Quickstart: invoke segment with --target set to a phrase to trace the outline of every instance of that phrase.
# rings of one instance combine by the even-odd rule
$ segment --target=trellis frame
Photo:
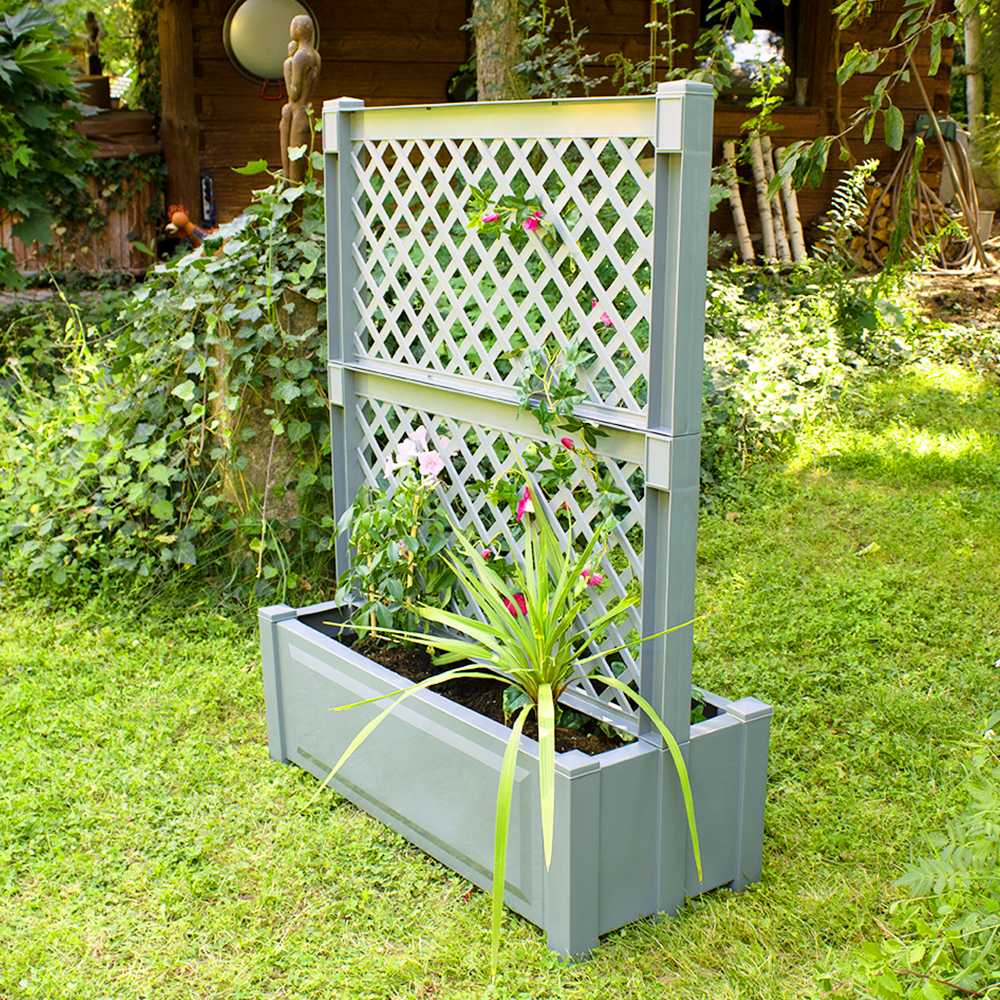
[[[613,455],[639,458],[647,486],[641,618],[642,634],[655,633],[693,618],[695,546],[698,499],[700,410],[707,222],[706,190],[711,166],[712,87],[683,80],[660,84],[655,98],[619,98],[440,106],[425,108],[366,108],[361,100],[343,98],[325,103],[323,123],[327,215],[336,237],[328,245],[328,319],[334,465],[334,494],[337,519],[348,509],[363,479],[356,457],[365,445],[352,408],[360,392],[402,405],[422,404],[430,413],[453,414],[462,408],[468,420],[536,437],[529,420],[518,419],[515,391],[485,379],[447,377],[421,368],[410,374],[359,356],[355,337],[360,324],[357,196],[359,167],[354,146],[387,141],[404,144],[417,140],[594,138],[625,136],[648,137],[654,148],[651,314],[649,318],[648,401],[645,414],[591,406],[585,414],[616,434],[610,441]],[[640,689],[681,743],[689,736],[692,631],[686,629],[646,644],[641,653]],[[661,737],[645,716],[639,715],[640,737],[658,744]],[[346,536],[338,538],[338,566],[350,559]]]
[[[411,152],[436,176],[473,144],[540,144],[546,170],[568,143],[644,141],[654,157],[646,193],[653,205],[652,228],[644,244],[652,281],[635,305],[644,315],[620,317],[606,348],[594,343],[606,369],[615,350],[634,350],[637,323],[648,324],[648,351],[635,360],[643,370],[611,373],[612,390],[605,396],[594,387],[578,414],[602,425],[601,460],[643,472],[641,630],[647,635],[693,618],[708,192],[711,152],[712,88],[685,81],[660,84],[655,96],[371,109],[351,97],[326,102],[323,115],[327,228],[329,371],[335,511],[338,521],[371,471],[376,407],[421,414],[520,442],[543,437],[531,414],[520,412],[512,375],[470,368],[461,352],[483,345],[455,340],[434,312],[441,298],[449,318],[459,314],[463,304],[441,285],[425,239],[421,311],[412,306],[413,287],[391,274],[396,263],[402,272],[427,207],[411,210],[394,189],[388,216],[375,206],[399,174],[412,171]],[[637,743],[592,759],[578,753],[558,755],[557,802],[569,828],[560,835],[567,858],[545,873],[538,872],[535,813],[527,798],[512,834],[511,854],[524,853],[506,893],[509,905],[547,928],[551,947],[571,955],[587,950],[604,932],[641,914],[674,910],[686,894],[728,882],[738,888],[758,877],[769,708],[752,698],[736,702],[708,695],[714,717],[690,726],[692,630],[687,628],[645,644],[633,678],[681,744],[691,770],[706,866],[705,883],[694,880],[676,779],[658,734],[645,718],[580,690],[563,700],[636,731]],[[378,754],[396,740],[436,758],[438,740],[455,747],[458,782],[476,783],[479,766],[498,767],[504,729],[427,691],[410,700],[412,717],[380,726],[383,749],[359,750],[335,784],[343,793],[482,886],[489,885],[489,871],[471,862],[471,827],[482,822],[477,805],[464,805],[437,830],[429,830],[412,795],[415,778],[377,767]],[[329,604],[297,611],[281,606],[260,611],[271,754],[321,774],[338,738],[320,730],[315,701],[324,696],[331,706],[391,686],[392,675],[315,630],[316,615],[339,613]],[[625,877],[637,848],[617,843],[603,803],[635,812],[636,835],[653,853]],[[527,179],[563,240],[551,267],[573,250],[571,237],[537,177]],[[537,754],[527,738],[521,745],[525,787],[537,780]],[[579,320],[581,287],[566,288],[567,309]],[[452,222],[465,195],[442,192]],[[336,540],[339,568],[350,559],[345,535]],[[376,159],[386,153],[392,162],[375,185]],[[645,377],[647,397],[639,403],[635,378]],[[397,239],[399,255],[389,258],[380,247]],[[378,433],[389,440],[395,432],[383,418]],[[433,345],[442,343],[449,361],[441,362]],[[464,763],[462,747],[481,747]],[[350,729],[364,724],[361,709]]]

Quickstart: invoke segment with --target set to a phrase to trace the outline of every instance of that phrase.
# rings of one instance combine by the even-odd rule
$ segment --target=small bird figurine
[[[202,242],[213,235],[214,230],[205,230],[196,226],[191,221],[186,209],[181,205],[170,205],[168,212],[170,221],[165,227],[165,233],[180,240],[188,240],[195,249],[201,246]]]

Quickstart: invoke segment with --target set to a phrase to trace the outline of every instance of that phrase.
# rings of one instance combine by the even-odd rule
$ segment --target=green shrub
[[[1000,713],[996,713],[972,755],[965,787],[967,805],[943,832],[929,838],[933,852],[910,867],[897,883],[907,894],[890,908],[890,922],[879,941],[867,944],[848,972],[854,988],[850,996],[895,1000],[941,1000],[955,996],[1000,997],[1000,731]]]
[[[33,577],[44,586],[120,586],[124,577],[152,578],[179,568],[199,567],[261,599],[311,585],[309,580],[330,575],[330,485],[326,389],[322,208],[321,191],[311,177],[303,185],[276,184],[257,193],[244,226],[218,245],[158,268],[127,299],[115,322],[83,325],[77,316],[39,366],[58,369],[40,384],[21,379],[0,409],[4,430],[0,443],[0,546],[10,578]],[[29,323],[30,339],[46,336]]]
[[[14,233],[29,243],[36,240],[48,242],[53,222],[81,200],[85,184],[80,170],[89,157],[89,146],[74,128],[81,114],[77,100],[78,95],[69,70],[71,57],[64,44],[65,33],[53,11],[38,3],[24,3],[19,0],[0,0],[0,217],[14,216]],[[0,286],[21,284],[10,252],[0,249]]]
[[[870,365],[891,366],[913,356],[906,340],[919,323],[898,292],[885,299],[873,279],[854,279],[833,263],[817,261],[785,273],[759,268],[738,267],[709,271],[707,296],[702,453],[703,486],[710,489],[727,485],[754,458],[779,453],[789,442],[796,427],[839,396],[857,374]]]

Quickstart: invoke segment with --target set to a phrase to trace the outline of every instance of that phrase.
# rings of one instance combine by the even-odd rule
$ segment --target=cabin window
[[[729,94],[721,95],[739,100],[749,95],[762,74],[779,68],[784,70],[783,79],[778,91],[790,97],[793,93],[796,73],[794,58],[799,5],[797,0],[792,0],[787,5],[780,0],[757,0],[756,5],[759,13],[753,16],[753,40],[737,42],[730,33],[724,38],[732,60],[732,85]],[[704,27],[711,27],[713,19],[708,12],[714,5],[711,0],[701,0],[701,22]]]

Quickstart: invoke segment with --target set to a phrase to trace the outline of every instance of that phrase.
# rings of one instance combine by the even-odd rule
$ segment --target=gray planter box
[[[676,773],[668,753],[643,739],[593,757],[577,751],[556,755],[556,840],[551,870],[544,870],[538,804],[536,742],[523,736],[515,783],[505,897],[508,906],[546,931],[549,947],[567,956],[587,953],[602,935],[640,917],[675,911],[685,898],[725,884],[739,890],[760,875],[770,708],[752,697],[735,702],[708,695],[717,715],[691,727],[685,750],[693,788],[704,867],[704,881],[697,881]],[[345,797],[484,890],[491,888],[494,811],[500,764],[509,731],[501,725],[430,690],[408,698],[361,746],[332,784]],[[333,604],[299,609],[276,605],[259,611],[270,754],[277,761],[292,762],[323,779],[352,737],[381,706],[367,706],[338,714],[333,707],[411,684],[312,626],[319,620],[338,617]]]

